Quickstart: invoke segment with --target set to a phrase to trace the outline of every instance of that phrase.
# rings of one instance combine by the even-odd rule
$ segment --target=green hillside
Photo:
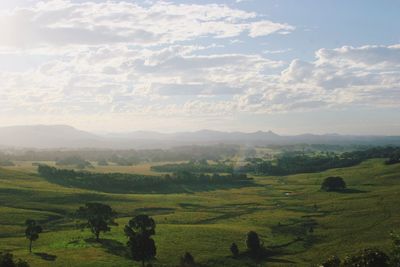
[[[262,263],[271,266],[308,266],[322,261],[331,254],[345,255],[366,247],[379,247],[387,251],[390,245],[389,232],[400,228],[400,164],[385,165],[382,160],[368,160],[354,167],[335,169],[319,173],[294,175],[279,177],[255,177],[255,183],[241,188],[209,189],[199,192],[160,194],[113,194],[65,187],[51,183],[31,172],[0,169],[0,251],[9,250],[18,258],[26,259],[32,266],[137,266],[125,254],[126,238],[122,228],[132,216],[143,213],[151,215],[157,223],[155,239],[157,247],[157,259],[153,265],[172,266],[177,265],[182,254],[189,250],[197,261],[208,266],[244,266],[253,264],[251,260],[243,258],[238,260],[231,258],[229,249],[231,242],[236,242],[242,252],[245,248],[245,235],[252,229],[260,234],[265,246],[271,250],[271,256]],[[71,215],[78,207],[89,201],[103,202],[110,205],[119,213],[118,224],[109,233],[102,235],[102,243],[95,243],[89,230],[82,231],[76,228],[76,223]],[[41,222],[44,232],[34,244],[32,256],[28,252],[28,243],[24,235],[24,222],[28,217]],[[342,176],[345,180],[349,189],[340,193],[319,191],[323,179],[329,176]]]

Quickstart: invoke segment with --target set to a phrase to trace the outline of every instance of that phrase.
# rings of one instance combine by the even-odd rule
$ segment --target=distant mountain
[[[0,127],[0,147],[37,148],[43,149],[62,148],[70,149],[75,148],[141,149],[150,148],[166,148],[176,146],[193,145],[232,144],[252,146],[304,144],[356,145],[400,145],[400,136],[363,136],[328,134],[322,135],[308,134],[289,136],[284,136],[271,132],[258,131],[253,133],[233,132],[227,132],[208,130],[203,130],[191,132],[164,133],[145,131],[140,131],[124,133],[114,133],[103,135],[98,135],[76,129],[70,126],[62,125],[37,125],[33,126],[24,126]]]
[[[38,148],[69,148],[92,147],[100,146],[102,142],[102,138],[93,134],[84,131],[78,130],[72,127],[64,125],[35,125],[33,126],[22,126],[0,127],[0,144],[7,147]]]

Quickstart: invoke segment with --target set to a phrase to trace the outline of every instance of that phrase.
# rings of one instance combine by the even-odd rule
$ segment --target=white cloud
[[[278,33],[287,34],[296,29],[295,28],[295,27],[288,24],[277,23],[269,21],[263,20],[265,21],[258,21],[253,23],[249,25],[249,36],[254,38],[257,37],[269,35],[277,32]]]
[[[287,62],[268,59],[266,55],[284,53],[290,50],[279,50],[247,53],[241,52],[225,52],[224,45],[237,42],[242,45],[248,37],[242,38],[246,34],[251,38],[279,33],[283,34],[295,30],[294,26],[260,19],[257,14],[215,4],[203,5],[176,4],[160,1],[141,6],[133,2],[75,3],[59,0],[38,4],[31,8],[20,8],[6,14],[0,14],[0,54],[12,57],[24,57],[36,62],[21,71],[0,71],[0,112],[5,115],[44,114],[51,116],[107,116],[142,116],[169,117],[173,116],[212,117],[228,116],[239,113],[272,113],[340,107],[354,105],[394,107],[400,105],[400,45],[382,46],[343,47],[335,49],[321,49],[315,52],[315,61],[305,61],[297,59]]]
[[[0,14],[0,46],[6,46],[26,48],[48,45],[58,46],[69,45],[94,45],[119,43],[139,45],[153,45],[168,44],[205,37],[205,36],[219,38],[236,37],[249,30],[249,36],[254,37],[268,35],[283,30],[294,30],[293,26],[265,20],[259,21],[257,14],[231,8],[225,5],[213,4],[202,5],[190,4],[177,4],[161,1],[148,5],[140,5],[133,2],[106,2],[98,3],[92,2],[74,3],[64,0],[55,0],[46,2],[39,2],[35,7],[15,9],[11,12]]]

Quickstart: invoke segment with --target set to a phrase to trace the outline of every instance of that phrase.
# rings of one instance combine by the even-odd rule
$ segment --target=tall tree
[[[256,255],[258,255],[262,247],[262,244],[257,233],[253,231],[249,231],[251,232],[248,232],[246,242],[247,247],[251,254]]]
[[[116,225],[113,219],[116,215],[116,212],[112,210],[112,208],[108,205],[100,203],[86,203],[84,207],[79,208],[76,213],[78,218],[84,219],[87,221],[80,226],[84,228],[89,228],[96,238],[96,241],[99,241],[100,232],[107,232],[111,230],[110,225]]]
[[[154,258],[156,254],[156,248],[155,243],[151,236],[155,235],[155,229],[156,225],[153,219],[146,215],[138,215],[129,221],[128,225],[126,225],[124,230],[129,239],[127,243],[129,249],[131,253],[133,260],[142,262],[142,266],[145,266],[145,262]]]
[[[26,237],[29,241],[29,251],[31,254],[32,250],[32,242],[37,240],[39,238],[39,234],[42,232],[42,227],[39,225],[38,225],[36,221],[32,219],[27,219],[29,220],[26,220],[25,224],[27,227],[25,231],[25,235]]]

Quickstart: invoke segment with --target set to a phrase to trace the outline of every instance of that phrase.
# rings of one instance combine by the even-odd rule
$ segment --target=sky
[[[142,1],[60,0],[44,1],[22,0],[0,0],[0,126],[35,124],[66,124],[85,130],[97,132],[119,132],[139,130],[153,130],[162,132],[193,131],[203,129],[250,132],[260,130],[270,130],[282,134],[317,133],[400,135],[400,1],[344,0],[252,0]]]

